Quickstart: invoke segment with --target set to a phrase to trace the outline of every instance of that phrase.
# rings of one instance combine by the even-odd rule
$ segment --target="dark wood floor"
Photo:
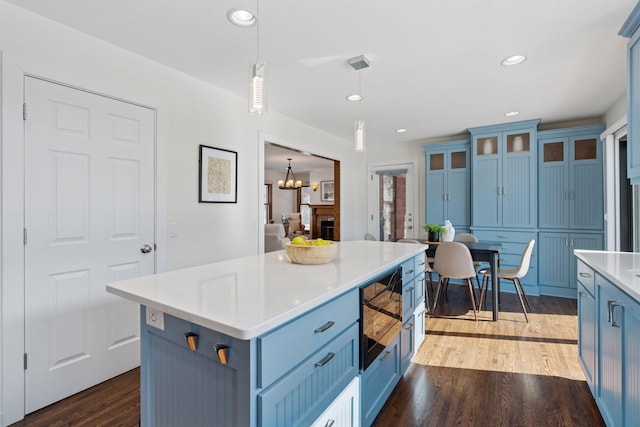
[[[403,377],[374,423],[375,427],[433,426],[437,427],[456,426],[605,426],[583,376],[577,357],[577,325],[575,300],[546,297],[530,297],[534,313],[530,315],[530,324],[525,322],[514,295],[502,294],[501,320],[492,323],[490,311],[481,311],[478,323],[474,322],[468,301],[468,289],[451,285],[448,301],[438,308],[437,315],[426,320],[427,338],[414,358],[412,365]],[[24,420],[11,426],[137,426],[139,415],[139,370],[136,369],[27,416]]]

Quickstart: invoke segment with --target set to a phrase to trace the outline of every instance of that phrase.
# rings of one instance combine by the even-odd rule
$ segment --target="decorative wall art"
[[[321,181],[320,183],[321,197],[321,201],[324,202],[333,202],[334,200],[334,181]]]
[[[200,168],[199,191],[199,203],[237,203],[237,152],[223,149],[200,145],[200,151],[199,162]]]

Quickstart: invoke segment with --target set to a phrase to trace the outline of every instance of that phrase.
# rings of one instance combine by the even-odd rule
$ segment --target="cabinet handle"
[[[574,240],[572,237],[570,240],[570,246],[573,247],[574,245]]]
[[[314,333],[320,333],[324,332],[333,326],[336,323],[333,321],[328,321],[327,323],[320,327],[314,330]]]
[[[508,238],[508,236],[502,235],[497,235],[497,238],[506,239]]]
[[[335,355],[335,353],[329,352],[323,359],[315,363],[315,367],[321,367],[327,364]]]
[[[569,199],[568,192],[569,191],[565,191],[564,194],[564,199],[567,200]]]
[[[580,277],[589,278],[593,277],[592,276],[591,274],[583,272],[581,272],[579,273]]]
[[[411,324],[406,326],[403,328],[406,330],[412,330],[414,326],[415,325]]]
[[[568,238],[565,238],[565,246],[569,246]]]
[[[325,425],[325,427],[331,427],[335,424],[335,420],[331,419],[330,420],[329,419]]]
[[[406,273],[406,274],[410,274],[414,273],[414,271],[412,268],[410,271],[409,269]]]
[[[420,263],[417,265],[424,266],[425,264],[425,262],[424,261]]]
[[[608,303],[608,323],[611,323],[612,313],[612,309],[611,307],[612,303],[617,302],[614,300],[608,300],[607,305]]]
[[[414,290],[414,287],[411,287],[407,288],[407,291],[410,292]]]
[[[385,361],[391,356],[391,352],[389,351],[387,351],[384,356],[379,360],[384,361]]]
[[[586,295],[587,294],[583,291],[579,291],[578,293],[580,297],[585,297]]]
[[[615,308],[617,307],[621,307],[621,304],[618,303],[614,301],[611,301],[610,304],[611,322],[611,326],[613,327],[620,328],[620,324],[617,323],[615,319]]]

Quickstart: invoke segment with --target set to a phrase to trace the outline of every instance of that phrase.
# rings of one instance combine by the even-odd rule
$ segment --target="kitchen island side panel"
[[[163,331],[146,324],[146,306],[141,307],[141,427],[171,427],[180,425],[198,427],[257,426],[255,395],[256,387],[251,360],[255,360],[255,340],[245,341],[236,339],[165,314]],[[222,344],[228,347],[228,364],[221,364],[214,348]],[[189,350],[184,333],[196,334],[198,338],[196,351]]]

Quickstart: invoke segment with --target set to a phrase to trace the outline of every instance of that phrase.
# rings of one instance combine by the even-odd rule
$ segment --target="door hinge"
[[[24,370],[27,370],[27,359],[28,361],[27,353],[24,353]]]
[[[370,175],[370,180],[373,181],[373,174]]]
[[[25,227],[23,230],[23,245],[26,245],[27,243],[27,230]]]
[[[23,103],[23,121],[26,121],[27,117],[27,104],[25,103]]]
[[[155,242],[153,246],[154,246],[154,251],[157,251],[157,246]]]

